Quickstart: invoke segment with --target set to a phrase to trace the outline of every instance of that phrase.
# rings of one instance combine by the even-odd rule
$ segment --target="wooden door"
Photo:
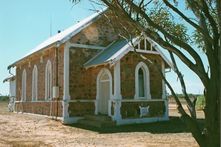
[[[99,83],[99,92],[98,107],[99,108],[98,111],[99,114],[106,114],[104,115],[108,114],[108,102],[110,98],[110,78],[107,73],[103,73],[101,76]]]

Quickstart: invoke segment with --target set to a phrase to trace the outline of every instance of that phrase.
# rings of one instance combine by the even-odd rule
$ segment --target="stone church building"
[[[75,123],[89,115],[92,116],[104,116],[108,117],[118,125],[125,124],[150,122],[168,120],[168,101],[166,97],[166,93],[165,84],[161,77],[160,71],[163,73],[172,66],[153,41],[146,36],[135,37],[130,41],[125,40],[118,35],[113,27],[106,18],[110,11],[105,10],[96,13],[90,16],[67,29],[51,37],[35,48],[29,53],[8,67],[17,69],[15,77],[16,81],[16,98],[14,110],[17,112],[30,113],[51,116],[56,116],[61,119],[64,124]],[[154,62],[157,66],[153,66],[146,60]]]

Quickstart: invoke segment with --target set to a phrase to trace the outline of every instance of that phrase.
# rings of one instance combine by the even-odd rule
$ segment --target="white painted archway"
[[[97,86],[96,101],[95,110],[95,114],[102,114],[110,116],[111,114],[111,108],[109,103],[111,98],[112,98],[112,77],[111,73],[108,69],[104,68],[102,68],[97,77]]]

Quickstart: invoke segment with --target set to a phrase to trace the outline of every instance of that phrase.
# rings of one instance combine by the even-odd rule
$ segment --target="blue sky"
[[[51,31],[53,35],[56,34],[58,30],[63,30],[68,27],[74,24],[84,18],[92,14],[94,12],[90,10],[95,8],[94,6],[86,0],[84,0],[80,3],[74,6],[73,7],[69,0],[4,0],[0,0],[0,61],[0,94],[8,94],[8,83],[2,83],[3,79],[9,76],[7,69],[7,66],[11,64],[23,56],[40,43],[49,37]],[[188,69],[185,65],[178,63],[185,75],[184,77],[187,82],[187,88],[190,93],[203,93],[203,87],[199,79],[191,72]],[[172,72],[167,75],[168,80],[171,82],[177,92],[180,93],[181,89],[176,81],[176,77]],[[98,10],[99,8],[97,5],[96,7]]]

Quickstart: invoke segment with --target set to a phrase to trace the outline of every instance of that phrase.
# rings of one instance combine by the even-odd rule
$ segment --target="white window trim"
[[[48,60],[46,65],[45,72],[45,100],[47,101],[52,99],[52,69],[52,65],[50,60]],[[48,88],[50,88],[50,90],[51,88],[50,93],[48,98]],[[50,72],[51,76],[49,78],[48,75]],[[50,87],[48,87],[48,81],[50,84],[49,83]]]
[[[136,67],[135,70],[135,94],[134,99],[151,99],[150,88],[150,81],[149,70],[146,64],[142,62],[139,62]],[[138,73],[140,68],[142,68],[144,72],[144,83],[145,97],[139,97],[139,78]]]
[[[25,69],[24,68],[22,75],[22,84],[21,97],[21,101],[26,101],[26,86],[27,82],[26,84],[27,80],[27,74]]]
[[[36,65],[35,65],[32,72],[32,101],[37,101],[38,99],[38,70]],[[35,96],[34,94],[35,91]]]

